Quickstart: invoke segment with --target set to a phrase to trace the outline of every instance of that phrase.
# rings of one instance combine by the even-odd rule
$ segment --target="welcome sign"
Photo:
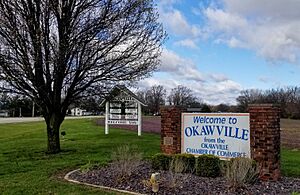
[[[249,117],[249,113],[182,113],[182,128],[181,132],[182,136],[182,142],[181,147],[182,153],[187,153],[195,155],[210,154],[215,155],[223,159],[233,158],[238,157],[246,157],[250,158],[250,138]]]

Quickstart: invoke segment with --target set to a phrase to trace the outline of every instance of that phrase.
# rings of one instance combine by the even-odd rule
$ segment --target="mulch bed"
[[[150,186],[145,185],[145,181],[150,179],[151,173],[158,172],[152,169],[149,162],[142,162],[129,178],[124,179],[120,179],[116,166],[110,165],[91,170],[85,173],[78,171],[75,172],[69,176],[71,179],[82,182],[91,184],[104,186],[146,194],[163,194],[167,195],[180,194],[193,194],[191,195],[200,194],[290,194],[293,192],[300,192],[300,179],[283,177],[280,181],[274,182],[258,182],[252,185],[246,185],[244,188],[234,192],[229,191],[228,186],[224,177],[210,178],[204,177],[200,177],[190,174],[175,174],[168,171],[158,171],[160,173],[160,184],[158,193],[153,193]]]

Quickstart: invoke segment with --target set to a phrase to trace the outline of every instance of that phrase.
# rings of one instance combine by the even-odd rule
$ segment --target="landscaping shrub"
[[[223,167],[225,175],[224,175],[229,185],[229,188],[233,190],[234,191],[244,186],[246,183],[251,184],[257,181],[260,172],[259,167],[255,161],[251,159],[247,158],[237,157],[239,158],[234,158],[227,162]]]
[[[174,172],[179,173],[193,173],[195,168],[195,163],[196,159],[195,159],[194,155],[190,154],[175,154],[172,159],[172,161],[170,165],[170,167]]]
[[[196,168],[196,175],[204,177],[216,177],[220,175],[220,161],[219,157],[211,155],[202,155],[197,158],[196,163],[195,170]]]
[[[157,153],[159,154],[155,154],[152,158],[151,160],[152,166],[152,168],[156,170],[168,170],[170,165],[171,159],[172,161],[172,156],[165,154],[161,153]]]

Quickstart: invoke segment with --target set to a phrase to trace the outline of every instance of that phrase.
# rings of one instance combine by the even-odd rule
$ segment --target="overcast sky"
[[[157,4],[161,20],[168,35],[161,58],[161,67],[149,78],[139,82],[140,89],[159,83],[169,89],[173,88],[180,84],[188,87],[195,91],[196,95],[207,103],[212,104],[226,103],[235,104],[235,100],[241,90],[253,88],[266,89],[300,84],[300,68],[299,64],[300,46],[300,0],[220,0],[216,1],[208,0],[158,0]]]

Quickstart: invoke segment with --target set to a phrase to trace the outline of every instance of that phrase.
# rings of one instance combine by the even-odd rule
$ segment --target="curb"
[[[64,176],[64,179],[70,182],[83,185],[89,186],[111,191],[116,192],[128,194],[135,195],[146,195],[144,194],[139,193],[123,190],[121,190],[114,188],[103,186],[92,184],[87,183],[78,181],[76,180],[70,179],[70,175],[75,172],[79,171],[81,169],[78,169],[74,170],[68,173]]]

